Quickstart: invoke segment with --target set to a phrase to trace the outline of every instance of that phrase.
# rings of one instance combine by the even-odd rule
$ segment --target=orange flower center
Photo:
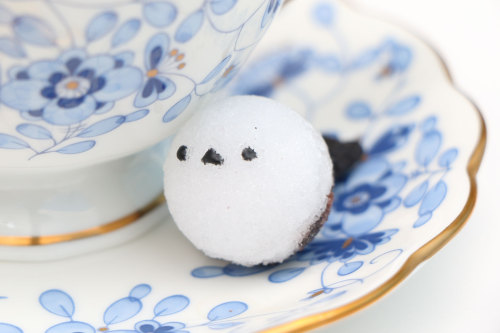
[[[356,196],[351,199],[351,203],[356,204],[360,203],[361,202],[361,198],[358,196]]]
[[[153,77],[157,75],[159,71],[157,70],[159,69],[152,69],[150,70],[145,74],[149,77]]]
[[[347,239],[346,239],[342,246],[342,249],[344,249],[348,247],[353,241],[353,238],[351,237]]]
[[[228,67],[223,74],[222,77],[224,77],[224,78],[228,76],[235,67],[236,66],[232,65]]]
[[[74,90],[78,88],[79,87],[79,83],[76,81],[71,81],[67,83],[66,86],[67,89]]]

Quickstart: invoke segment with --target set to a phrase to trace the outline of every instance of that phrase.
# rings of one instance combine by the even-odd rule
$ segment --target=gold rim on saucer
[[[366,307],[379,299],[397,286],[413,272],[416,267],[434,255],[444,246],[460,231],[467,221],[471,214],[475,205],[477,194],[477,186],[476,175],[479,169],[485,149],[487,133],[485,122],[481,113],[477,106],[462,92],[457,89],[453,82],[449,69],[440,54],[423,39],[417,38],[424,42],[428,49],[432,51],[436,56],[445,72],[446,77],[453,88],[466,98],[478,115],[480,122],[480,138],[467,164],[467,172],[470,183],[470,190],[468,198],[460,213],[454,221],[446,227],[443,231],[421,247],[409,257],[397,273],[383,284],[364,296],[338,308],[333,309],[301,318],[263,331],[267,333],[290,332],[302,332],[320,327],[331,323],[354,313]],[[349,5],[343,0],[343,4]]]

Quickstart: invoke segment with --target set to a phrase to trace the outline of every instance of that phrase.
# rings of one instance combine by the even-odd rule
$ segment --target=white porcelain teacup
[[[281,4],[281,0],[212,0],[194,1],[172,0],[49,0],[30,2],[3,2],[0,6],[0,190],[0,246],[44,244],[85,237],[135,213],[157,197],[161,190],[161,174],[162,146],[143,151],[172,135],[189,114],[209,102],[224,85],[232,78],[266,30]]]

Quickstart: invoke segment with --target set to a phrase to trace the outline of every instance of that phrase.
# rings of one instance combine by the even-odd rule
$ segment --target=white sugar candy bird
[[[227,260],[237,264],[248,266],[281,262],[303,247],[314,237],[326,219],[332,202],[333,173],[331,160],[328,149],[321,135],[296,112],[273,100],[255,96],[236,96],[228,98],[199,111],[180,129],[173,142],[165,163],[165,194],[170,212],[177,226],[194,245],[211,257]]]

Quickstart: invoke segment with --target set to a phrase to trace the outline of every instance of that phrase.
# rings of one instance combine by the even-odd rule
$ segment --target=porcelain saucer
[[[484,123],[479,112],[450,82],[446,69],[433,51],[421,41],[398,27],[361,15],[334,0],[295,0],[281,12],[251,59],[227,89],[228,93],[265,95],[289,105],[301,113],[326,135],[344,140],[360,139],[367,156],[344,182],[335,185],[335,200],[328,221],[312,243],[283,264],[246,268],[207,258],[188,243],[169,218],[167,207],[163,206],[144,218],[156,221],[156,227],[141,237],[120,246],[63,260],[37,263],[0,262],[0,333],[36,332],[60,333],[77,332],[191,332],[219,330],[245,332],[265,330],[278,331],[300,331],[333,321],[360,309],[377,300],[406,278],[418,265],[437,251],[462,227],[472,210],[476,197],[475,175],[480,163],[486,140]],[[235,74],[233,69],[226,77],[228,81]]]

